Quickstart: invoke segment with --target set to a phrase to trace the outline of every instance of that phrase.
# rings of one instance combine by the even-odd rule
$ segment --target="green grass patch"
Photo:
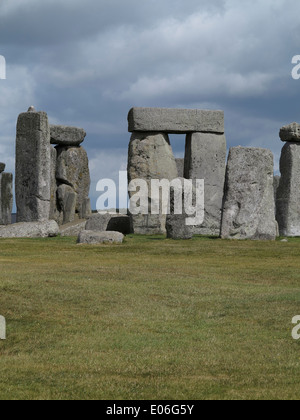
[[[57,238],[41,240],[0,240],[0,312],[7,320],[7,341],[0,341],[0,399],[300,399],[300,343],[291,338],[293,316],[300,315],[300,239],[296,238],[287,242],[235,242],[209,238],[197,237],[190,241],[170,241],[158,236],[151,237],[127,236],[125,245],[77,246],[75,238]]]

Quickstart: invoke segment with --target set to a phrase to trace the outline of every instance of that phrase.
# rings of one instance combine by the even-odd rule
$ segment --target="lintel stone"
[[[162,132],[174,134],[188,133],[192,132],[215,133],[224,134],[224,112],[216,110],[179,109],[157,108],[141,108],[135,107],[130,110],[128,116],[129,132]]]

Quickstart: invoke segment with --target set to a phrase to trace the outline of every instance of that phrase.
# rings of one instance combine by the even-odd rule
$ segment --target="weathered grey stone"
[[[0,227],[0,238],[35,238],[54,237],[59,234],[59,227],[57,223],[53,221],[37,222],[19,223],[4,227]]]
[[[199,227],[194,227],[194,234],[220,236],[225,177],[226,167],[226,158],[227,152],[226,139],[224,135],[220,135],[204,133],[194,133],[187,135],[186,141],[185,164],[185,173],[184,177],[187,179],[204,179],[205,187],[205,219],[203,224]]]
[[[237,147],[231,149],[229,154],[226,177],[225,197],[222,224],[222,238],[229,239],[275,240],[277,233],[277,224],[275,218],[275,209],[273,182],[274,167],[273,156],[272,152],[265,149]]]
[[[13,197],[13,175],[9,173],[1,173],[0,176],[0,225],[8,225],[12,223],[12,219]]]
[[[123,243],[124,239],[124,235],[118,232],[111,232],[107,231],[105,232],[89,231],[85,230],[80,233],[78,239],[78,243],[81,244],[89,244],[93,245],[97,244],[110,243],[119,244]]]
[[[0,173],[4,172],[6,167],[6,164],[4,163],[0,163]]]
[[[55,148],[51,147],[50,149],[51,153],[50,177],[51,178],[50,199],[50,212],[49,219],[58,221],[59,214],[57,208],[57,193],[56,172],[56,168],[57,152]]]
[[[278,189],[280,184],[281,176],[275,176],[274,174],[274,180],[273,184],[274,188],[274,191],[275,205],[277,200],[277,195]]]
[[[151,108],[132,108],[129,113],[128,117],[129,127],[129,132],[159,132],[181,134],[179,133],[198,132],[203,132],[224,133],[224,111],[218,111],[201,110],[183,109]]]
[[[57,198],[59,207],[63,214],[63,224],[69,223],[73,221],[74,222],[77,199],[77,195],[73,189],[73,188],[65,184],[63,184],[58,187],[57,192]]]
[[[183,193],[181,198],[182,200],[182,210],[183,210],[181,214],[175,214],[175,210],[176,206],[175,201],[175,195],[173,191],[171,191],[170,200],[170,214],[167,215],[166,225],[167,237],[169,239],[173,239],[177,240],[178,239],[185,240],[192,239],[193,235],[193,227],[187,226],[186,222],[188,215],[184,212],[185,204],[185,196]],[[181,182],[182,188],[182,192],[184,187],[184,178],[177,178]],[[193,203],[195,200],[196,192],[194,187],[192,191],[193,197]]]
[[[84,230],[85,230],[86,220],[79,220],[60,226],[60,233],[61,237],[78,237],[79,234]]]
[[[166,179],[170,181],[177,178],[177,167],[170,143],[168,135],[161,133],[156,134],[150,133],[133,133],[129,146],[128,167],[128,178],[129,182],[138,179],[145,180],[148,184],[149,194],[147,198],[149,202],[148,214],[144,214],[132,215],[134,233],[139,234],[165,234],[166,215],[161,213],[162,206],[160,202],[160,214],[156,215],[151,214],[151,179],[159,180]],[[131,197],[134,195],[134,192],[129,192]]]
[[[57,182],[71,186],[77,195],[76,211],[82,218],[83,206],[86,206],[86,201],[89,197],[90,183],[90,177],[88,157],[86,151],[81,147],[67,147],[57,146],[57,159],[56,176]]]
[[[51,156],[50,133],[47,114],[44,112],[28,112],[19,115],[17,126],[16,151],[16,175],[15,179],[16,191],[17,217],[18,222],[44,221],[49,219],[50,211],[51,170]]]
[[[66,146],[79,146],[84,140],[86,136],[86,131],[80,128],[72,127],[57,125],[50,125],[51,144]]]
[[[277,208],[276,216],[279,226],[280,236],[290,236],[288,237],[300,236],[300,143],[286,143],[282,150],[280,162],[281,180],[277,192],[276,208]]]
[[[108,223],[107,230],[110,231],[114,231],[122,233],[124,235],[128,235],[132,233],[133,233],[133,229],[132,224],[131,217],[126,215],[113,215],[109,222]]]
[[[78,210],[79,218],[82,219],[87,219],[91,216],[92,212],[91,207],[91,200],[88,198],[84,199],[81,205]]]
[[[133,231],[131,217],[126,215],[116,214],[110,214],[106,213],[106,214],[97,213],[90,216],[90,217],[86,223],[85,229],[92,231],[114,231],[119,232],[125,235],[131,234]]]
[[[180,178],[184,178],[184,167],[185,159],[183,158],[184,159],[178,158],[175,159],[178,173],[178,177]]]
[[[280,129],[280,139],[284,142],[300,142],[300,124],[299,124],[295,122],[289,125],[285,126]]]
[[[104,214],[96,213],[98,214],[92,214],[86,223],[85,229],[89,231],[106,231],[108,226],[108,224],[111,219],[112,215],[108,213]]]

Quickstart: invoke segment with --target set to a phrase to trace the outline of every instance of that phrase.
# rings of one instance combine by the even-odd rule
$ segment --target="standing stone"
[[[280,235],[293,237],[296,236],[300,236],[300,143],[286,143],[282,150],[280,162],[281,180],[277,192],[277,199],[276,203],[277,213],[276,215],[279,226]]]
[[[147,215],[132,215],[134,233],[139,234],[166,234],[166,215],[161,214],[157,215],[151,215],[151,179],[159,180],[166,179],[170,181],[177,178],[177,167],[170,143],[168,135],[161,133],[134,133],[131,138],[129,147],[128,170],[128,178],[129,182],[136,179],[141,179],[147,181],[148,185],[149,193],[148,197],[149,207]],[[135,195],[131,191],[130,196]],[[160,211],[162,206],[160,202]]]
[[[274,185],[273,183],[274,189],[274,191],[275,205],[277,200],[277,195],[278,189],[280,184],[281,176],[275,176],[274,174]]]
[[[166,224],[167,236],[168,239],[173,239],[178,240],[176,239],[185,240],[192,239],[193,235],[193,227],[187,226],[186,221],[189,216],[185,212],[185,194],[187,194],[187,191],[183,193],[181,198],[182,200],[182,214],[175,214],[176,203],[175,202],[175,196],[174,191],[171,191],[170,198],[170,212],[167,216]],[[185,178],[179,178],[175,182],[180,182],[182,186],[182,192],[184,187]],[[193,194],[192,202],[195,202],[196,191],[194,187],[191,192],[192,196]]]
[[[13,175],[9,173],[1,173],[0,176],[0,225],[8,225],[12,223],[12,219],[13,197]]]
[[[188,134],[186,141],[185,168],[185,179],[204,179],[205,203],[205,216],[204,223],[199,227],[194,227],[194,234],[209,235],[220,236],[223,198],[226,167],[226,158],[227,152],[226,139],[224,135],[201,133]]]
[[[181,158],[177,158],[175,159],[178,173],[178,177],[180,178],[184,178],[184,164],[185,160]]]
[[[50,131],[46,112],[36,112],[32,111],[19,115],[17,126],[16,151],[16,192],[17,218],[18,222],[44,221],[49,220],[50,208],[51,170]]]
[[[50,175],[51,179],[50,200],[50,214],[49,219],[58,221],[59,213],[57,209],[57,193],[56,172],[56,168],[57,152],[55,148],[52,147],[50,148],[51,152],[51,164]]]
[[[63,184],[58,187],[57,192],[57,198],[59,207],[63,215],[63,224],[66,224],[74,221],[75,217],[75,213],[77,200],[77,195],[73,189],[73,188],[68,185]]]
[[[6,167],[6,164],[1,162],[0,163],[0,173],[4,172]]]
[[[83,213],[87,213],[87,201],[89,196],[90,184],[90,177],[88,156],[85,150],[81,147],[69,147],[57,146],[57,155],[56,178],[58,183],[69,185],[77,195],[76,211],[79,215],[79,218],[83,218]]]
[[[275,218],[275,211],[273,179],[274,171],[274,161],[272,152],[265,149],[237,147],[230,149],[227,168],[224,205],[221,236],[226,239],[275,240],[277,233],[277,224]]]

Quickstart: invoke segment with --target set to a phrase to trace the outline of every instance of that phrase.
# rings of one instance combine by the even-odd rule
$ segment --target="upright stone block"
[[[226,139],[224,135],[220,135],[204,133],[194,133],[187,136],[186,144],[185,165],[185,179],[204,179],[205,203],[205,216],[204,223],[200,226],[194,228],[194,234],[211,235],[220,236],[224,186],[225,180],[227,148],[226,143]]]
[[[8,225],[12,223],[12,219],[13,197],[13,176],[12,174],[4,172],[0,174],[0,225]]]
[[[30,111],[19,115],[17,126],[16,151],[16,177],[15,181],[17,212],[17,218],[18,222],[23,222],[44,221],[49,220],[50,208],[51,182],[51,165],[50,132],[47,114],[43,112]]]
[[[90,184],[90,177],[88,156],[83,147],[69,147],[57,146],[57,155],[56,178],[59,183],[68,185],[73,188],[74,191],[77,195],[76,212],[82,215],[86,213],[87,201],[89,196]]]
[[[141,179],[147,181],[149,192],[148,200],[149,206],[147,215],[132,215],[134,232],[138,234],[166,234],[166,215],[161,214],[157,215],[151,215],[151,179],[159,180],[166,179],[170,181],[178,177],[177,168],[175,160],[170,143],[168,135],[163,133],[133,133],[129,147],[128,170],[128,180],[130,182],[136,179]],[[160,210],[162,207],[160,202]]]
[[[185,211],[185,202],[189,199],[191,203],[195,203],[196,197],[196,190],[197,189],[193,188],[189,191],[184,189],[185,185],[185,178],[179,177],[177,181],[181,184],[182,188],[182,194],[181,198],[182,204],[182,211],[180,214],[176,214],[176,208],[178,204],[175,199],[175,195],[174,188],[171,192],[170,197],[170,214],[167,215],[166,225],[167,235],[167,239],[176,239],[185,240],[192,239],[193,235],[193,226],[188,226],[186,222],[188,217],[191,217]],[[185,196],[189,193],[189,197]]]
[[[277,223],[275,219],[275,207],[273,182],[274,168],[274,161],[272,152],[265,149],[237,147],[230,149],[227,167],[224,206],[222,222],[222,238],[227,239],[275,240],[277,233]]]
[[[55,148],[51,147],[51,166],[50,175],[51,179],[50,200],[50,214],[49,219],[58,221],[59,217],[59,213],[57,209],[57,191],[56,174],[56,170],[57,152]]]
[[[180,158],[176,158],[178,159],[175,159],[177,167],[178,173],[178,177],[180,178],[184,178],[184,159]]]
[[[129,128],[129,132],[152,132],[171,133],[178,134],[192,132],[203,132],[224,134],[224,111],[204,110],[156,108],[132,108],[129,113],[128,118]]]
[[[300,236],[300,143],[286,143],[282,150],[280,162],[281,177],[277,193],[276,208],[277,210],[276,215],[279,226],[279,231],[281,236],[288,236],[292,237],[296,236]]]
[[[61,211],[63,214],[63,224],[66,224],[74,221],[75,217],[76,204],[77,200],[77,195],[71,186],[63,184],[63,185],[59,186],[57,190],[57,196],[59,207]]]

